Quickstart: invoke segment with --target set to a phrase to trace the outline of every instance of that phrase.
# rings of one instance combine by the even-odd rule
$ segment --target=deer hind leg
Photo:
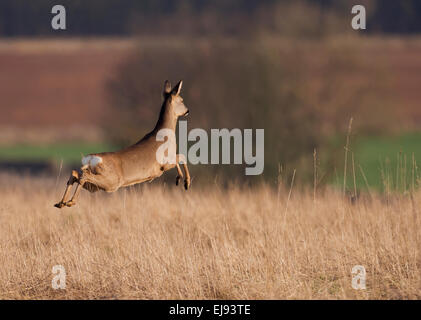
[[[188,190],[190,186],[191,182],[191,180],[189,172],[187,165],[187,162],[185,156],[182,154],[177,154],[176,158],[177,162],[176,163],[178,174],[177,178],[176,179],[176,184],[178,185],[179,180],[183,177],[179,164],[180,163],[182,164],[185,172],[184,186],[186,190]]]
[[[78,182],[74,193],[70,201],[66,202],[65,205],[69,207],[74,206],[76,203],[76,199],[79,195],[86,182],[91,183],[90,180],[91,172],[85,168],[82,168],[82,173],[80,177],[77,182]]]
[[[74,183],[79,181],[79,174],[76,170],[72,170],[70,177],[67,183],[66,187],[62,200],[56,204],[54,206],[58,208],[61,208],[66,205],[67,200],[69,196],[71,189]]]
[[[88,169],[82,169],[82,174],[78,180],[78,184],[74,193],[70,201],[66,202],[66,206],[70,207],[76,204],[76,198],[79,196],[80,192],[83,188],[91,192],[95,192],[99,190],[103,190],[107,192],[113,192],[117,190],[121,185],[119,179],[119,175],[113,171],[108,171],[104,174],[98,172],[94,173]]]
[[[79,195],[84,183],[84,182],[81,178],[78,182],[76,189],[70,201],[66,202],[65,205],[69,207],[70,207],[76,204],[76,202],[75,201],[78,196]]]

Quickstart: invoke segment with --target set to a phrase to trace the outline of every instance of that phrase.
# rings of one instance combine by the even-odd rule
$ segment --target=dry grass
[[[386,199],[376,196],[371,201],[361,199],[354,205],[342,199],[341,192],[327,190],[314,201],[312,189],[307,192],[293,190],[286,211],[286,206],[289,190],[281,190],[278,203],[276,191],[264,186],[254,189],[208,187],[201,189],[197,185],[187,192],[180,188],[152,184],[111,194],[100,193],[90,194],[85,191],[76,207],[57,210],[52,205],[61,195],[64,185],[52,179],[17,178],[1,175],[0,194],[0,298],[22,299],[88,299],[138,298],[143,299],[202,299],[417,299],[421,299],[420,246],[420,218],[416,207],[421,201],[421,193],[414,195],[414,201],[408,196],[397,196]],[[357,290],[351,288],[351,270],[354,265],[364,265],[367,271],[367,290]],[[66,290],[52,290],[52,266],[62,264],[67,272]]]

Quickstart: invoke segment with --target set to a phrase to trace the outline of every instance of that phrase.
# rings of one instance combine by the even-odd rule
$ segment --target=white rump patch
[[[81,161],[82,163],[82,169],[88,168],[89,167],[92,171],[98,164],[102,163],[102,158],[98,156],[93,155],[89,155],[84,157],[83,157]]]

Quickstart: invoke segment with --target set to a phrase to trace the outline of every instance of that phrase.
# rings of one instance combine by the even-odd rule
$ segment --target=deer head
[[[163,94],[166,101],[166,103],[168,110],[169,111],[176,117],[183,116],[187,116],[189,112],[188,108],[184,105],[183,99],[180,95],[180,93],[182,86],[182,81],[179,81],[172,89],[170,83],[167,79],[164,84],[164,92]]]

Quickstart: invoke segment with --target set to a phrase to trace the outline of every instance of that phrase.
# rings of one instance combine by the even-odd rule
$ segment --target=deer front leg
[[[176,164],[176,168],[178,173],[176,179],[176,185],[178,186],[180,179],[183,178],[183,174],[179,164],[177,160]]]
[[[184,182],[185,182],[184,186],[186,190],[188,190],[190,186],[191,182],[191,180],[188,168],[186,163],[183,163],[183,166],[185,173],[186,176]]]
[[[191,180],[189,172],[187,165],[187,162],[185,156],[182,154],[177,154],[177,169],[180,175],[181,172],[181,177],[183,177],[181,170],[179,166],[179,163],[182,163],[185,173],[184,186],[186,190],[188,190],[190,186],[191,182]],[[176,184],[178,184],[179,177],[178,175],[177,177]]]
[[[58,203],[54,205],[55,207],[60,208],[61,208],[66,205],[66,202],[68,198],[73,184],[79,180],[79,174],[76,170],[72,170],[70,177],[67,183],[67,184],[62,200]]]

